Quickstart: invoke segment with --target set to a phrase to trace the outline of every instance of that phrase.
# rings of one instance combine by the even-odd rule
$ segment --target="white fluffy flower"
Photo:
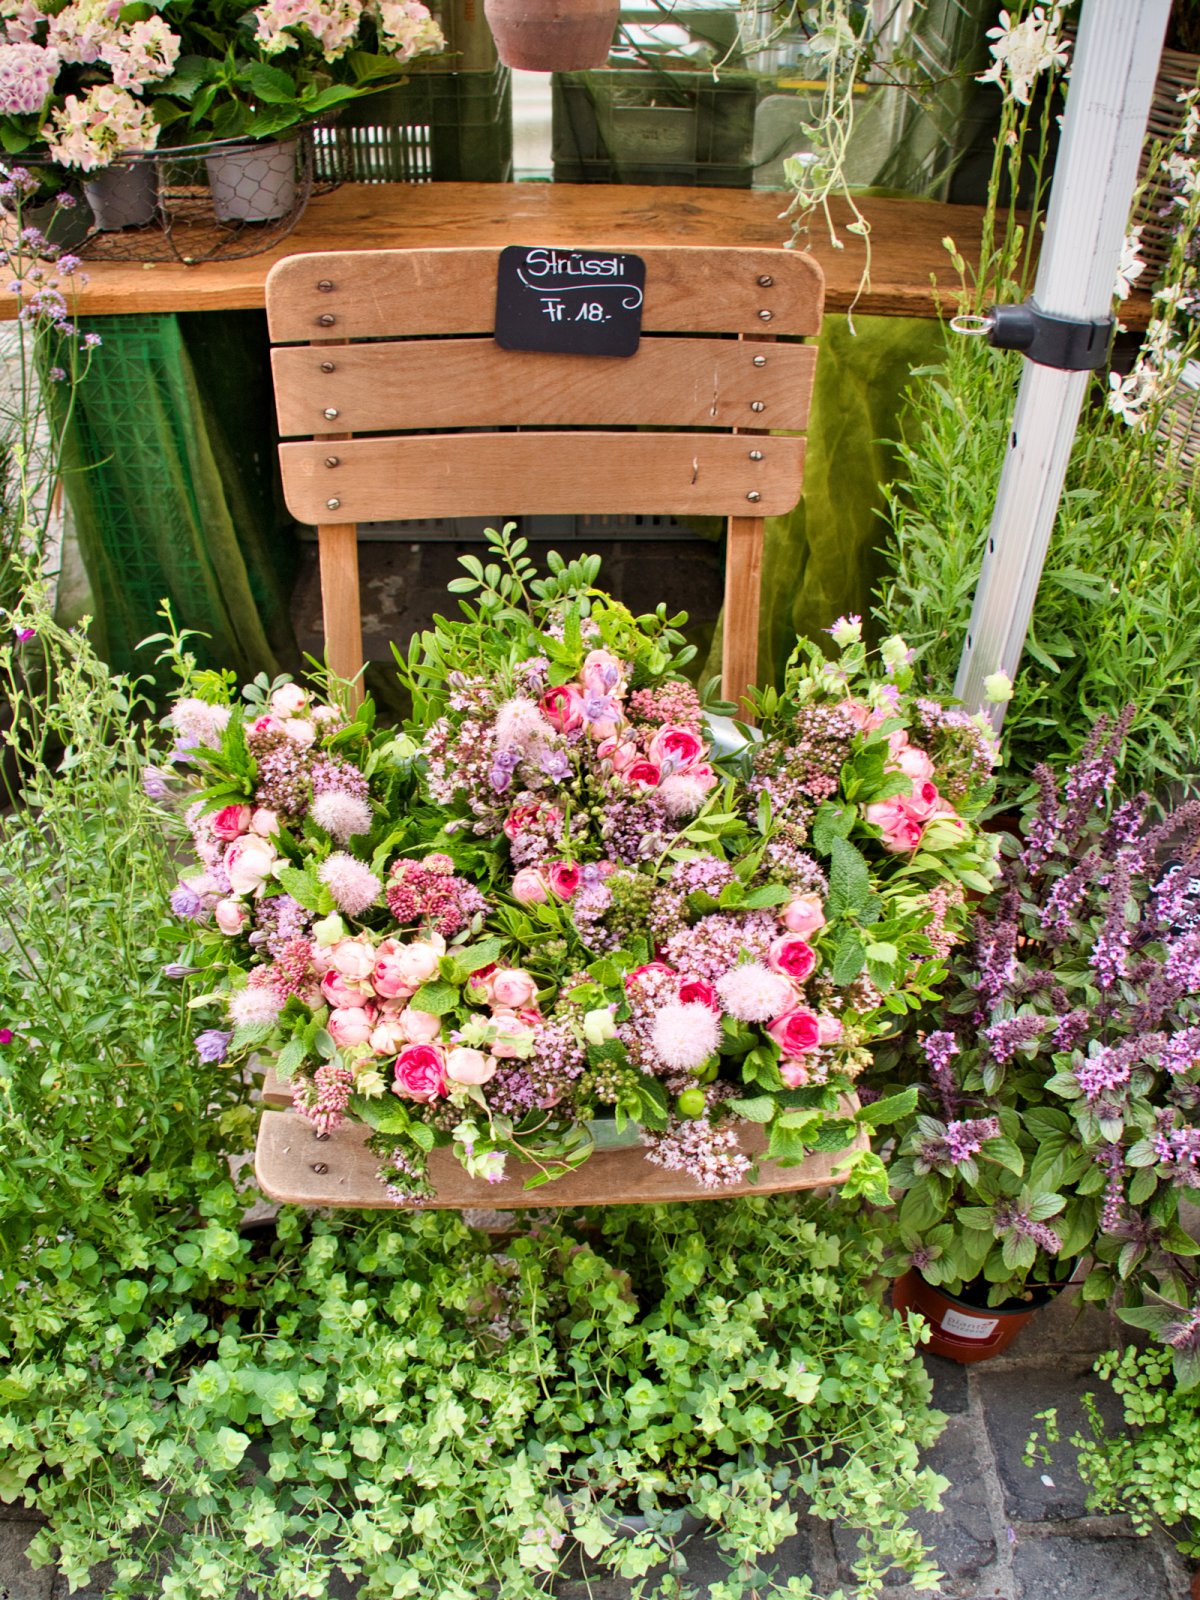
[[[344,844],[353,836],[370,832],[372,818],[369,804],[360,798],[337,791],[329,791],[317,795],[312,802],[309,813],[313,821],[340,843]]]
[[[738,1020],[749,1022],[764,1022],[782,1014],[794,1001],[793,987],[786,977],[770,970],[758,962],[748,962],[734,968],[719,978],[715,986],[719,998],[726,1011]]]
[[[328,857],[318,870],[318,877],[330,890],[337,908],[347,916],[356,917],[366,911],[382,892],[382,882],[369,868],[347,853],[337,852]]]
[[[525,754],[532,750],[546,747],[554,738],[554,731],[532,699],[516,697],[503,703],[496,712],[495,731],[497,747],[501,749],[515,749]]]
[[[652,793],[672,822],[693,817],[699,812],[712,784],[687,773],[677,773],[667,776]]]
[[[699,1002],[674,1002],[663,1007],[655,1017],[651,1032],[651,1040],[654,1050],[666,1068],[678,1071],[696,1071],[717,1051],[720,1041],[720,1019],[709,1007]]]
[[[988,32],[987,37],[994,41],[989,47],[994,62],[986,71],[978,75],[978,82],[994,82],[1007,92],[1015,100],[1024,105],[1030,104],[1030,91],[1037,75],[1052,67],[1064,67],[1068,60],[1069,45],[1057,35],[1062,19],[1060,7],[1054,4],[1048,17],[1044,6],[1036,4],[1029,16],[1014,25],[1008,10],[999,13],[999,25]]]
[[[182,743],[189,746],[202,745],[212,748],[216,746],[231,714],[229,706],[213,705],[192,696],[178,701],[166,718]]]
[[[236,1027],[249,1026],[273,1022],[283,1007],[273,987],[266,984],[252,984],[233,993],[228,1000],[227,1007],[229,1018]]]

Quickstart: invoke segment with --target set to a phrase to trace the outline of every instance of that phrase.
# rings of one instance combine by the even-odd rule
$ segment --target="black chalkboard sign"
[[[620,356],[634,355],[639,346],[645,273],[645,260],[635,255],[599,250],[512,246],[502,249],[498,268],[495,339],[505,349]]]

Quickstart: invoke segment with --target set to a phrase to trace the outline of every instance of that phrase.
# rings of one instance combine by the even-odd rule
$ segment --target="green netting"
[[[195,643],[200,659],[248,675],[296,663],[296,649],[287,609],[297,552],[275,497],[274,430],[265,320],[260,312],[107,317],[84,323],[101,336],[64,442],[65,480],[82,555],[92,589],[98,647],[114,667],[147,671],[147,658],[134,647],[159,626],[155,615],[161,598],[170,599],[178,620],[211,636]]]

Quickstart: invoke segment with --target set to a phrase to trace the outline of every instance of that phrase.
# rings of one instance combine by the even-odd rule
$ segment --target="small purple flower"
[[[231,1032],[215,1029],[209,1029],[203,1031],[196,1036],[194,1041],[199,1061],[211,1064],[216,1064],[225,1061],[232,1036]]]
[[[170,892],[169,903],[174,914],[184,920],[198,920],[204,912],[204,900],[188,884],[180,883]]]
[[[204,969],[174,962],[166,964],[162,967],[163,976],[173,979],[182,979],[196,974]]]
[[[36,630],[30,627],[18,627],[13,630],[14,635],[18,642],[25,642],[34,637]]]
[[[571,768],[570,760],[566,753],[561,751],[553,751],[545,754],[540,761],[541,770],[554,781],[564,781],[570,776]]]
[[[144,793],[151,799],[163,799],[168,795],[169,790],[164,773],[158,768],[154,766],[146,766],[142,772],[142,785]]]
[[[56,382],[64,382],[68,376],[64,368],[53,366],[48,369],[48,376],[51,381]]]
[[[84,334],[81,342],[81,346],[85,351],[89,351],[99,347],[102,343],[101,336],[94,332],[89,332]]]

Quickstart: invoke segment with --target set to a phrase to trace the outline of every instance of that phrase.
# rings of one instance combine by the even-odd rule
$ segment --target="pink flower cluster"
[[[953,807],[943,798],[936,784],[934,763],[925,750],[909,742],[908,733],[901,728],[888,736],[889,756],[886,770],[909,779],[910,791],[867,806],[865,820],[881,829],[881,841],[887,851],[903,854],[916,852],[926,828],[936,818],[959,822]],[[885,712],[871,712],[857,703],[848,701],[843,704],[861,727],[878,726],[885,718]]]
[[[402,859],[393,864],[385,893],[387,906],[398,924],[419,923],[445,938],[451,938],[465,928],[471,919],[486,912],[487,903],[480,891],[466,879],[455,875],[453,862],[449,856],[439,852],[429,854],[421,861]]]

